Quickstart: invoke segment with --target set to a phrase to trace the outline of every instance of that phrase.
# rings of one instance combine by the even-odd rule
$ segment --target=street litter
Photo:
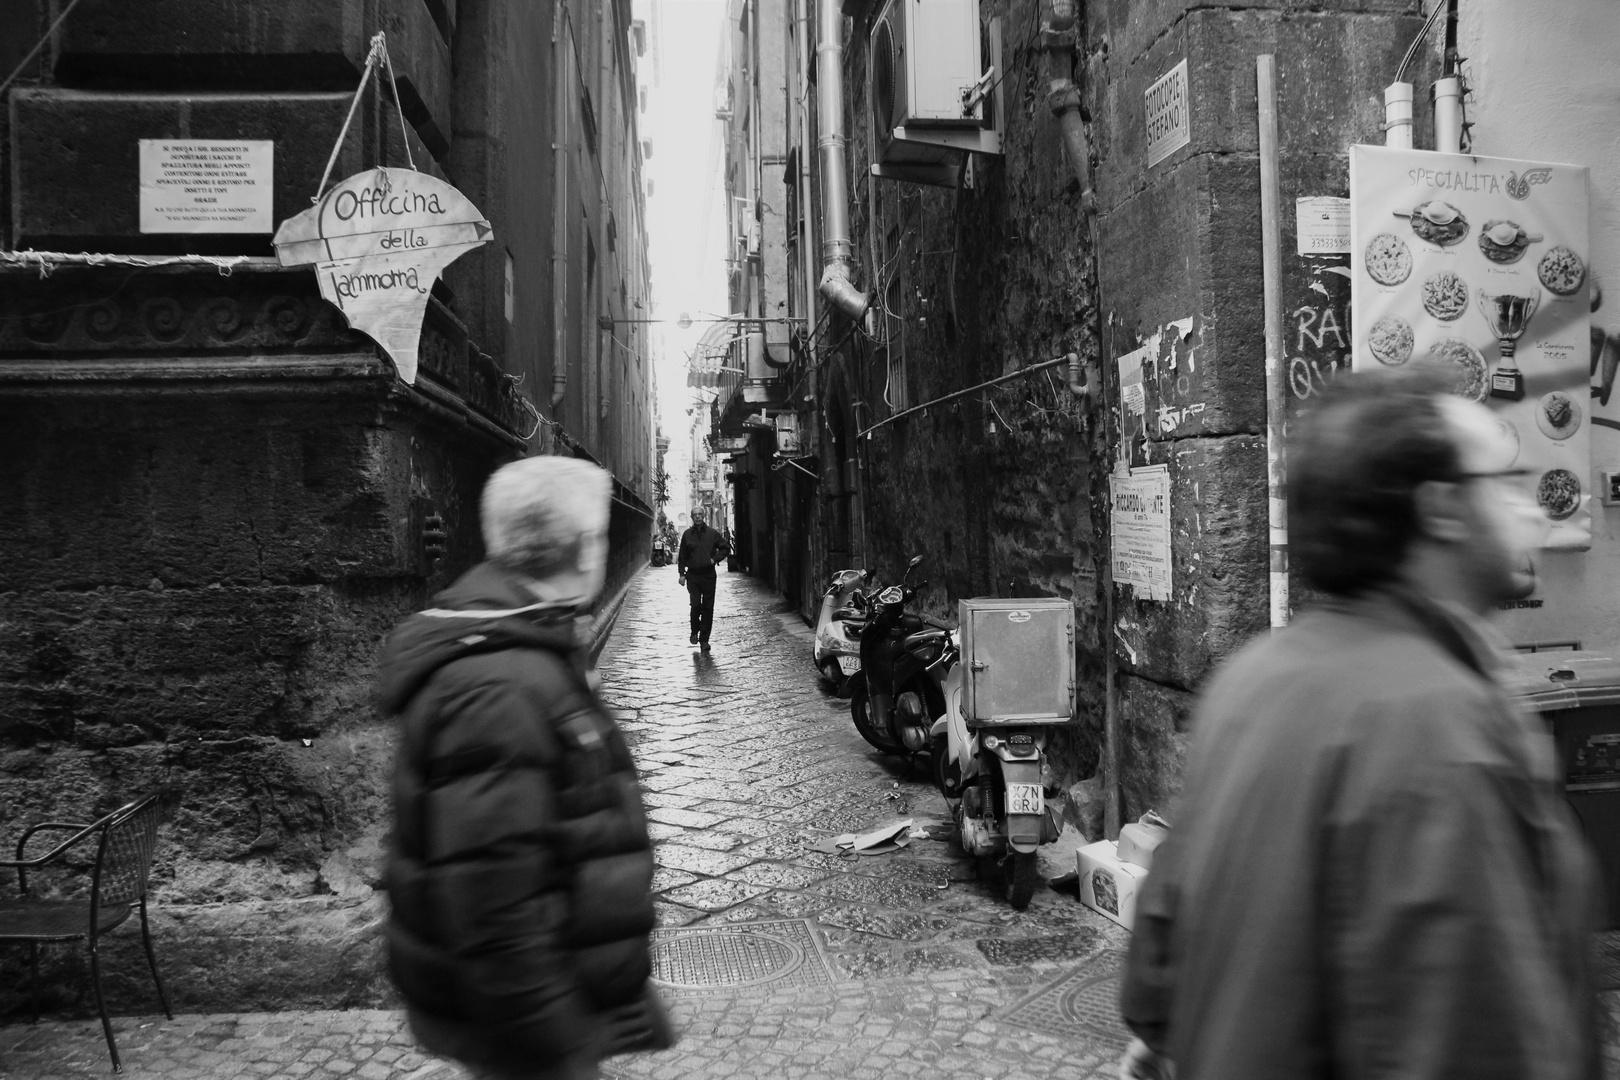
[[[877,828],[864,833],[847,833],[824,838],[809,845],[811,850],[830,854],[849,855],[876,855],[894,851],[909,844],[914,823],[913,819],[907,818]]]

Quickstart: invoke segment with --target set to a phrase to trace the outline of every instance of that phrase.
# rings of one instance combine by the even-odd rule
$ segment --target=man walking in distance
[[[1139,1037],[1120,1066],[1124,1076],[1162,1075],[1167,1055],[1181,1080],[1268,1080],[1281,1077],[1597,1080],[1600,1070],[1597,1006],[1587,952],[1598,912],[1589,855],[1564,799],[1552,739],[1501,687],[1507,658],[1486,618],[1499,603],[1529,594],[1543,521],[1533,496],[1536,473],[1512,468],[1515,456],[1488,410],[1418,379],[1342,377],[1319,406],[1295,421],[1289,454],[1290,548],[1305,579],[1329,599],[1222,665],[1196,707],[1183,798],[1143,888],[1122,995],[1122,1013]]]
[[[433,607],[404,621],[388,639],[382,662],[381,704],[399,719],[401,733],[394,778],[395,821],[388,866],[390,969],[414,1033],[426,1050],[466,1063],[477,1076],[510,1080],[592,1080],[604,1054],[671,1045],[669,1022],[649,983],[653,858],[633,762],[616,724],[603,708],[576,638],[574,615],[597,598],[603,586],[610,490],[607,473],[590,463],[563,457],[532,457],[506,465],[492,476],[483,493],[482,526],[488,558],[436,597]]]
[[[682,534],[677,560],[679,580],[688,589],[691,605],[691,643],[700,644],[706,652],[709,646],[717,579],[716,564],[729,556],[729,545],[721,534],[708,526],[702,513],[694,512],[692,525]]]

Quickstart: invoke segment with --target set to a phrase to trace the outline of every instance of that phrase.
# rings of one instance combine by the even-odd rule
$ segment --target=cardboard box
[[[1149,871],[1133,864],[1122,862],[1117,855],[1117,846],[1114,842],[1103,840],[1079,849],[1076,853],[1080,900],[1087,906],[1128,929],[1132,928],[1137,894]]]

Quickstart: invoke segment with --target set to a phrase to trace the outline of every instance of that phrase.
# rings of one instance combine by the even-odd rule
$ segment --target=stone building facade
[[[222,5],[201,0],[82,0],[0,101],[0,529],[0,822],[11,835],[30,819],[81,819],[155,784],[170,790],[155,876],[155,935],[177,1008],[218,1010],[375,1004],[389,993],[380,962],[379,854],[386,830],[393,733],[371,704],[376,652],[387,630],[481,556],[476,507],[484,478],[503,461],[534,452],[590,456],[614,473],[610,596],[648,558],[654,508],[653,409],[644,327],[626,321],[650,309],[636,68],[646,41],[625,0],[530,4],[506,0],[286,0]],[[431,294],[415,386],[403,384],[384,354],[320,298],[311,269],[279,267],[266,234],[153,233],[140,229],[138,139],[273,141],[273,215],[276,223],[309,206],[351,107],[373,34],[385,32],[400,98],[371,81],[336,156],[334,180],[380,164],[426,170],[463,190],[494,226],[492,242],[454,262]],[[61,11],[60,3],[13,0],[0,8],[8,71]],[[116,1007],[150,1009],[138,951],[117,937],[106,965]],[[26,957],[0,956],[0,1011],[16,1006]],[[82,994],[78,958],[57,949],[50,982]]]
[[[924,555],[925,606],[953,617],[957,599],[978,595],[1071,597],[1078,613],[1079,720],[1053,754],[1076,822],[1101,830],[1168,804],[1178,789],[1190,699],[1214,663],[1268,624],[1266,433],[1256,55],[1275,54],[1279,86],[1286,340],[1296,400],[1349,362],[1348,281],[1322,261],[1294,257],[1294,198],[1347,195],[1347,147],[1382,140],[1382,93],[1433,5],[1415,0],[1353,0],[1325,5],[1271,0],[1224,4],[978,0],[988,116],[1000,116],[1000,154],[959,155],[920,183],[874,177],[872,34],[881,0],[844,0],[828,19],[822,3],[745,2],[761,49],[755,100],[783,116],[786,167],[766,166],[770,143],[748,143],[733,125],[733,145],[749,145],[761,173],[758,270],[765,294],[747,313],[795,315],[779,367],[749,370],[745,341],[735,347],[739,404],[752,380],[755,403],[718,416],[715,432],[778,527],[753,565],[811,616],[818,585],[843,566],[865,566],[892,582],[913,554]],[[1118,464],[1168,466],[1171,486],[1173,590],[1168,601],[1149,600],[1111,581],[1108,477]],[[847,136],[846,206],[853,279],[871,314],[858,320],[815,289],[831,251],[820,151],[837,128]],[[1144,100],[1147,87],[1186,61],[1190,142],[1149,165]],[[1147,347],[1141,414],[1120,408],[1118,359]],[[836,126],[820,113],[829,61],[839,61],[844,108]],[[1070,389],[1067,363],[1018,374],[1071,353],[1092,376],[1088,395]],[[1420,52],[1410,78],[1432,81],[1445,40],[1439,34]],[[773,431],[749,432],[734,421],[764,406]],[[797,449],[783,453],[776,441],[787,426]],[[773,233],[786,255],[772,274]]]

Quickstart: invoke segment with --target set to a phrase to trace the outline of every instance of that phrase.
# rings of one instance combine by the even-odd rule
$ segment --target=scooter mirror
[[[908,564],[910,568],[915,568],[923,562],[923,556],[919,554],[913,557]]]

